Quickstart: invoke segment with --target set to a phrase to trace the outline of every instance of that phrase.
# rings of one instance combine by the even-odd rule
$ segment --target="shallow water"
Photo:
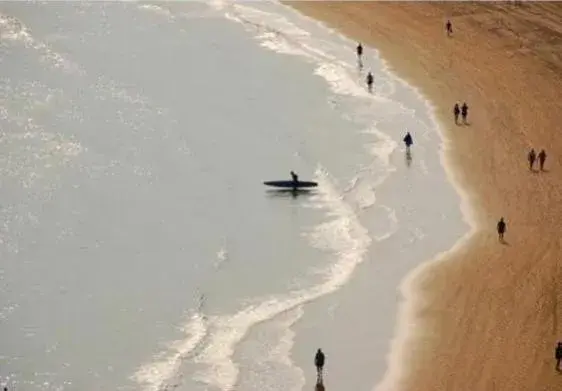
[[[440,138],[427,104],[415,91],[389,73],[375,51],[370,50],[365,64],[375,73],[376,94],[367,94],[353,56],[354,43],[276,3],[175,3],[157,4],[124,3],[6,4],[1,5],[0,149],[0,217],[0,280],[1,379],[24,390],[161,389],[210,390],[301,389],[313,381],[312,356],[317,347],[323,347],[328,357],[327,388],[370,389],[382,376],[398,300],[397,283],[411,268],[449,246],[463,231],[457,197],[447,183],[439,159]],[[296,196],[263,188],[262,180],[286,179],[291,169],[320,183],[318,190]],[[406,162],[400,141],[406,129],[414,134],[412,160]]]

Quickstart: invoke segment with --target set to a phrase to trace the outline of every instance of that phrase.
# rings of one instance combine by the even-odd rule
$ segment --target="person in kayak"
[[[296,185],[299,182],[298,177],[298,176],[295,172],[291,171],[290,174],[292,178],[292,180]]]
[[[323,369],[325,362],[325,356],[321,349],[318,349],[316,354],[315,357],[315,364],[317,371],[317,379],[318,383],[322,383],[322,377]]]

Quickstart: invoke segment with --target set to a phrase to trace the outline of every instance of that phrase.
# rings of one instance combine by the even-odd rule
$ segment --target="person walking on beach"
[[[468,123],[467,122],[468,111],[468,107],[466,103],[467,102],[464,102],[461,108],[461,114],[463,121],[464,124]]]
[[[366,81],[369,93],[372,93],[372,89],[374,81],[374,78],[371,72],[369,72],[366,78]]]
[[[323,369],[325,362],[325,356],[321,349],[318,349],[315,356],[315,364],[317,371],[317,383],[320,384],[322,383],[323,375]]]
[[[497,229],[499,241],[503,242],[504,238],[504,234],[506,231],[506,224],[503,217],[502,216],[497,224]]]
[[[544,167],[544,164],[547,156],[545,150],[543,149],[539,152],[538,156],[539,164],[540,171],[543,171]]]
[[[452,24],[450,20],[447,20],[446,25],[446,32],[448,37],[452,36],[453,31],[452,28]]]
[[[457,102],[454,107],[453,113],[454,113],[455,124],[458,124],[458,119],[460,114],[460,110],[459,105]]]
[[[413,143],[413,140],[411,134],[408,132],[407,132],[403,140],[405,144],[406,148],[407,153],[408,152],[410,151],[410,147]]]
[[[362,70],[363,68],[362,56],[363,52],[363,48],[361,44],[362,43],[358,43],[356,50],[358,66],[359,70]]]
[[[562,372],[562,368],[560,365],[561,362],[562,364],[562,342],[558,342],[558,345],[554,351],[554,357],[556,360],[556,368],[555,368],[558,372]]]
[[[528,154],[529,169],[532,171],[534,166],[534,164],[536,160],[536,154],[534,149],[531,149]]]

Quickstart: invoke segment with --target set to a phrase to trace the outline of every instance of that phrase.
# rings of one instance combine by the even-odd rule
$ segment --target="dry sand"
[[[451,141],[447,156],[457,180],[468,193],[476,230],[462,247],[426,268],[414,278],[408,300],[419,299],[409,321],[418,331],[407,338],[403,357],[400,376],[392,378],[390,390],[421,391],[562,391],[562,375],[554,370],[554,347],[557,340],[562,340],[562,262],[561,258],[562,175],[562,3],[514,3],[360,2],[300,2],[289,3],[307,15],[320,19],[348,35],[378,48],[398,74],[419,87],[437,106],[438,114]],[[530,172],[527,165],[527,151],[545,148],[548,155],[545,172]],[[470,126],[455,126],[451,116],[454,102],[467,100]],[[495,227],[500,216],[505,216],[508,225],[507,244],[498,243]],[[448,17],[453,23],[454,37],[446,37],[444,25]]]

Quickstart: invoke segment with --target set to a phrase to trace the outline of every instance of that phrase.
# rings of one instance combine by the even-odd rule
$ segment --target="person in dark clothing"
[[[291,171],[290,174],[292,178],[292,181],[296,183],[298,183],[299,179],[298,181],[298,176],[295,172]]]
[[[368,88],[369,93],[372,93],[372,89],[374,81],[374,78],[371,72],[369,72],[366,78],[366,81]]]
[[[534,164],[536,160],[536,154],[534,149],[531,149],[528,154],[529,169],[532,171],[534,166]]]
[[[504,234],[506,231],[506,224],[503,217],[502,216],[497,224],[497,229],[499,241],[503,241],[504,239]]]
[[[298,183],[299,181],[298,176],[295,172],[291,171],[290,174],[292,178],[293,185],[292,188],[293,194],[297,194],[296,193],[298,189]]]
[[[358,65],[359,70],[362,70],[363,66],[362,58],[363,50],[361,43],[358,43],[356,50]]]
[[[457,102],[454,107],[453,113],[454,113],[455,124],[458,124],[458,119],[460,114],[460,110],[459,105]]]
[[[538,155],[539,165],[540,170],[543,171],[544,167],[544,164],[547,156],[545,151],[543,148],[539,153]]]
[[[446,25],[446,30],[447,36],[451,36],[453,32],[452,27],[452,22],[451,24],[450,20],[447,20]]]
[[[556,346],[556,348],[554,352],[554,357],[556,360],[556,370],[560,372],[562,372],[562,368],[560,365],[561,362],[562,364],[562,342],[558,342],[558,346]]]
[[[318,383],[322,383],[323,368],[325,363],[325,356],[321,349],[318,349],[315,356],[315,364],[317,371],[317,377]]]
[[[467,106],[466,102],[462,104],[461,110],[461,114],[463,121],[463,123],[467,123],[468,110],[468,106]]]
[[[413,140],[411,135],[408,131],[403,140],[405,144],[407,152],[408,151],[410,150],[410,146],[413,144]]]

